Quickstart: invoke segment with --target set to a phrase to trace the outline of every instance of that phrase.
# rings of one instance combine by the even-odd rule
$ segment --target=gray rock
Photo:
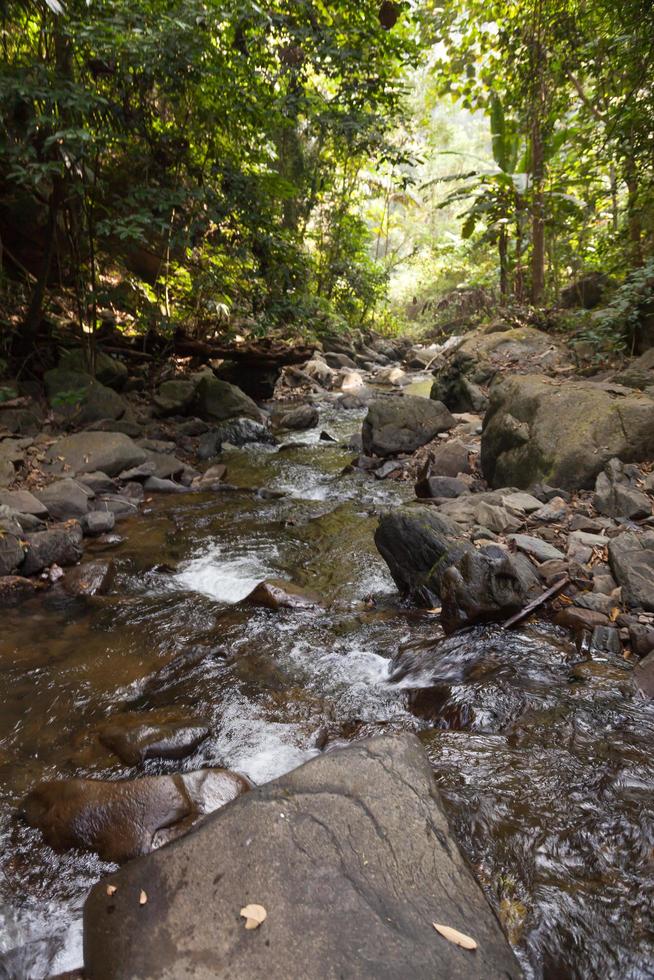
[[[0,527],[9,532],[17,535],[22,536],[23,531],[33,531],[42,529],[46,526],[41,519],[29,513],[21,513],[6,505],[0,504]]]
[[[652,512],[652,503],[650,498],[631,484],[624,465],[617,459],[612,459],[607,464],[604,471],[598,475],[596,482],[593,503],[598,512],[609,517],[623,517],[634,519],[650,516]]]
[[[16,476],[15,468],[12,461],[0,455],[0,487],[6,487],[12,484]]]
[[[616,580],[622,588],[624,601],[630,606],[641,607],[649,611],[654,611],[654,531],[648,531],[641,534],[626,532],[610,540],[608,545],[610,566]]]
[[[607,654],[618,656],[622,653],[622,645],[618,629],[612,626],[595,626],[592,632],[590,646],[591,652]]]
[[[531,514],[532,519],[545,523],[556,522],[560,521],[566,517],[568,509],[566,501],[561,497],[554,497],[548,502],[540,507]]]
[[[137,503],[133,502],[122,495],[116,494],[105,494],[98,497],[94,502],[94,509],[100,512],[111,512],[116,520],[118,520],[134,516],[138,513],[138,508]]]
[[[198,818],[234,799],[250,786],[240,775],[219,769],[207,769],[181,775],[149,776],[133,780],[62,779],[41,783],[26,796],[21,805],[21,814],[31,826],[39,828],[50,846],[59,850],[75,847],[95,851],[105,860],[120,862],[148,853],[155,847],[189,830]]]
[[[537,511],[541,508],[541,501],[531,494],[524,492],[513,492],[502,495],[502,503],[508,508],[512,510],[528,514]]]
[[[489,382],[493,374],[493,367],[468,352],[456,351],[440,370],[434,372],[435,380],[432,386],[430,397],[443,403],[453,412],[462,413],[484,413],[488,405],[488,399],[479,384]]]
[[[117,420],[103,418],[86,426],[86,431],[111,432],[118,432],[133,438],[139,438],[142,434],[143,425],[132,418],[123,417]]]
[[[468,448],[458,439],[452,439],[430,452],[427,466],[421,476],[425,477],[432,476],[443,476],[456,477],[462,474],[469,474],[471,470]]]
[[[98,471],[97,472],[85,473],[79,477],[78,482],[87,488],[95,494],[116,492],[118,488],[118,484],[105,473]]]
[[[214,377],[205,376],[201,379],[196,392],[194,403],[194,408],[197,415],[204,419],[221,421],[236,418],[249,418],[258,421],[262,421],[262,414],[253,400],[237,387],[227,382]]]
[[[84,534],[93,537],[109,532],[115,527],[115,516],[113,512],[109,511],[90,511],[80,521]]]
[[[63,521],[73,518],[80,518],[89,511],[89,500],[95,494],[85,486],[71,478],[66,478],[57,481],[34,494],[46,508],[52,518],[58,521]]]
[[[590,488],[606,462],[614,456],[626,461],[637,461],[654,457],[654,400],[636,393],[614,394],[598,383],[568,380],[558,384],[550,378],[538,375],[510,375],[492,386],[489,410],[485,418],[481,449],[481,461],[484,475],[492,486],[511,485],[526,488],[537,482],[556,484],[566,489]]]
[[[469,486],[463,481],[454,477],[440,476],[432,476],[417,482],[415,488],[416,496],[423,498],[455,498],[470,492]]]
[[[89,432],[82,432],[68,436],[57,441],[48,451],[46,458],[52,469],[60,472],[64,466],[73,474],[91,473],[100,470],[110,477],[115,476],[126,469],[139,465],[145,461],[147,454],[129,437],[121,433]]]
[[[42,501],[33,494],[26,490],[18,490],[14,491],[0,491],[0,506],[7,506],[20,513],[29,514],[39,518],[47,519],[48,515],[48,509]]]
[[[509,513],[505,507],[499,504],[493,504],[485,500],[481,500],[475,507],[475,519],[480,524],[499,534],[502,534],[509,531],[517,531],[523,522],[514,515]]]
[[[565,557],[561,551],[547,542],[533,536],[521,534],[513,534],[509,536],[509,540],[513,542],[519,550],[533,557],[539,562],[543,562],[555,559],[564,559]]]
[[[606,595],[598,592],[586,592],[575,595],[574,604],[579,607],[591,610],[609,616],[613,607],[615,605],[610,595]]]
[[[95,887],[87,901],[84,916],[85,975],[91,980],[126,980],[130,978],[169,980],[192,974],[195,980],[266,977],[299,980],[330,976],[376,980],[435,980],[516,980],[522,973],[495,917],[470,872],[449,829],[428,762],[415,736],[385,737],[326,754],[275,781],[255,789],[203,823],[194,833],[175,845],[130,864]],[[471,954],[436,934],[432,922],[453,926],[476,939],[479,948]],[[246,931],[238,910],[251,901],[265,907],[268,919],[256,930]],[[142,888],[150,899],[139,908],[138,897]],[[115,893],[107,895],[108,883],[116,885]]]
[[[39,406],[34,401],[29,408],[4,408],[0,404],[0,428],[8,431],[17,435],[35,436],[40,430],[43,422],[43,415]]]
[[[454,427],[456,423],[448,409],[439,402],[413,396],[404,396],[374,401],[369,407],[362,429],[363,448],[365,453],[384,457],[401,453],[412,453],[421,446],[431,441],[438,433],[446,431]]]
[[[150,476],[145,481],[143,485],[145,492],[176,493],[181,493],[188,492],[188,488],[183,485],[172,480],[155,476]]]
[[[27,545],[27,552],[23,563],[20,568],[21,574],[28,575],[34,574],[55,563],[61,566],[74,565],[79,561],[82,555],[82,541],[83,533],[80,525],[77,521],[71,520],[63,524],[56,525],[46,530],[27,534],[25,538]]]
[[[192,418],[180,423],[176,427],[176,435],[183,437],[195,437],[200,435],[208,430],[208,424],[203,420],[195,418]]]

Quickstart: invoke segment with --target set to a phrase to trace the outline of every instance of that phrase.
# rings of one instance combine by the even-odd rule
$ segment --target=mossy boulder
[[[625,462],[634,462],[651,458],[654,453],[654,400],[639,393],[588,381],[558,381],[542,375],[515,375],[494,383],[490,392],[490,405],[484,423],[481,448],[481,462],[484,475],[492,487],[512,486],[524,489],[538,482],[572,490],[592,488],[598,474],[613,456]]]
[[[116,390],[123,390],[128,378],[128,370],[123,362],[101,351],[95,351],[95,377],[100,383]],[[88,373],[88,364],[85,351],[79,348],[66,351],[59,360],[59,367],[66,370],[77,372]]]
[[[229,419],[242,417],[251,418],[257,421],[262,421],[263,416],[255,402],[238,387],[220,379],[207,376],[201,378],[196,390],[194,402],[195,413],[201,418],[223,421]]]
[[[59,367],[45,373],[44,378],[49,405],[71,424],[82,426],[105,419],[114,421],[122,418],[126,410],[126,404],[122,397],[111,388],[104,385],[86,373]]]

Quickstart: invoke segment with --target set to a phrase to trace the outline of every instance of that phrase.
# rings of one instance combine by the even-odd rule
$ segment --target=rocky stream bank
[[[416,976],[645,976],[654,949],[647,897],[653,885],[646,801],[654,780],[651,752],[654,716],[654,358],[647,353],[613,377],[579,378],[566,348],[538,330],[494,328],[429,347],[369,338],[368,344],[320,352],[280,370],[273,399],[263,404],[220,376],[220,368],[186,363],[153,387],[118,359],[101,354],[93,380],[74,351],[46,375],[43,392],[5,384],[0,414],[0,596],[6,625],[0,662],[7,681],[0,761],[7,780],[2,805],[7,940],[1,948],[7,976],[39,977],[81,965],[79,912],[88,887],[125,860],[125,869],[96,887],[85,908],[84,963],[88,977],[258,975],[264,955],[273,976],[307,976],[304,965],[333,959],[332,975],[400,977],[410,961]],[[480,947],[473,955],[435,936],[434,920],[475,936]],[[250,936],[242,931],[238,902],[266,905],[269,919]],[[515,961],[487,901],[519,957]],[[220,908],[220,935],[208,932]]]

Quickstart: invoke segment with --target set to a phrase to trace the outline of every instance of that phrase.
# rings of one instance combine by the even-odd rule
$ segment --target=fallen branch
[[[506,621],[503,625],[504,629],[510,628],[520,622],[534,611],[556,595],[566,585],[571,581],[567,575],[557,582],[548,590],[529,603],[520,611]]]

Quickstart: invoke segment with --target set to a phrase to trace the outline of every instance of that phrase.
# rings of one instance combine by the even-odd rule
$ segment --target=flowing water
[[[260,784],[325,751],[375,733],[408,730],[418,733],[431,760],[454,831],[531,978],[654,977],[654,838],[651,801],[654,782],[654,704],[637,699],[626,660],[581,656],[563,633],[542,622],[511,633],[487,626],[450,639],[434,653],[441,634],[434,614],[402,608],[372,540],[378,512],[411,497],[411,486],[342,471],[353,454],[313,432],[277,449],[259,447],[227,452],[228,479],[240,490],[157,498],[146,514],[118,526],[123,540],[109,551],[119,571],[111,596],[72,599],[56,591],[3,613],[0,637],[0,977],[38,978],[80,965],[81,911],[87,888],[113,867],[84,852],[55,853],[14,815],[21,797],[41,779],[76,775],[116,778],[217,766],[234,768]],[[184,763],[149,760],[139,770],[126,767],[99,745],[93,726],[114,713],[172,706],[209,720],[212,734]],[[240,603],[259,580],[270,577],[288,579],[319,594],[325,609],[275,612]],[[360,425],[360,413],[324,409],[322,423],[340,442]]]

